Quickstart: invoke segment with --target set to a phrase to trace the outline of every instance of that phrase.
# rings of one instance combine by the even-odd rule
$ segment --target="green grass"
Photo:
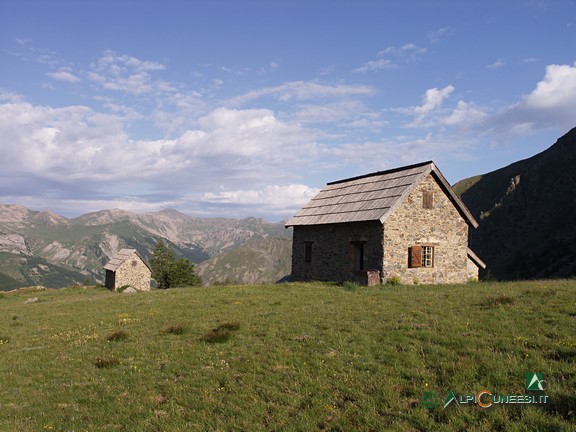
[[[179,289],[126,295],[93,288],[71,288],[33,292],[5,293],[0,299],[0,431],[317,431],[415,431],[570,430],[576,420],[576,280],[508,283],[480,283],[463,286],[385,286],[350,290],[330,284],[298,284]],[[475,406],[423,407],[419,401],[425,391],[434,391],[442,403],[451,390],[457,394],[473,394],[485,388],[497,394],[525,394],[525,372],[542,372],[547,383],[548,405],[502,405],[484,409]],[[215,331],[228,332],[228,338],[216,344],[203,338]],[[29,297],[39,297],[37,303],[23,304]]]

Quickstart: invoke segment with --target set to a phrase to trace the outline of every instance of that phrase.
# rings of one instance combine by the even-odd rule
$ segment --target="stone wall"
[[[468,260],[467,256],[468,234],[468,224],[430,173],[384,222],[383,248],[384,246],[383,279],[394,276],[400,278],[401,283],[408,284],[419,283],[423,284],[442,283],[465,283],[468,279]],[[433,267],[425,267],[409,268],[409,248],[415,245],[426,245],[434,247],[434,260]],[[432,208],[424,208],[424,197],[425,193],[432,193]]]
[[[367,270],[382,270],[382,226],[378,221],[368,222],[348,223],[306,226],[295,226],[293,235],[292,266],[292,277],[298,280],[317,280],[343,282],[366,278],[365,272],[355,270],[356,250],[356,244],[361,244],[363,249],[363,258],[362,269]],[[305,261],[305,242],[311,242],[311,251],[310,262]]]
[[[115,283],[115,289],[128,285],[138,290],[143,291],[150,290],[150,282],[151,274],[150,270],[135,252],[131,257],[125,260],[116,270]]]
[[[478,281],[479,275],[479,269],[472,259],[468,258],[467,261],[467,277],[469,281]]]

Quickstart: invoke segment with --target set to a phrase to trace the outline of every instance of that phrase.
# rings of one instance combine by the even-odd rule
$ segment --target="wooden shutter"
[[[412,268],[421,267],[422,265],[422,247],[418,245],[416,245],[409,248],[409,267]]]

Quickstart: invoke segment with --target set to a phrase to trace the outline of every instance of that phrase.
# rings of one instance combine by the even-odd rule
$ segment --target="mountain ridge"
[[[234,219],[230,218],[195,218],[173,209],[139,214],[119,209],[100,210],[69,219],[47,210],[34,211],[17,204],[0,204],[0,266],[0,272],[11,285],[13,280],[32,285],[60,286],[88,281],[101,283],[103,279],[102,267],[120,248],[127,247],[139,250],[145,258],[149,259],[156,242],[161,239],[169,244],[178,256],[182,256],[197,264],[233,249],[254,238],[270,239],[290,237],[281,223],[274,224],[255,218]],[[48,266],[53,274],[49,283],[41,270]],[[5,288],[0,278],[0,290]],[[62,274],[60,280],[55,274]],[[265,276],[263,282],[270,282]]]
[[[573,222],[576,217],[576,128],[573,128],[545,150],[529,158],[518,161],[492,172],[462,180],[453,187],[480,223],[479,228],[470,232],[471,247],[488,265],[489,276],[501,279],[525,279],[575,276],[576,272],[576,229]]]

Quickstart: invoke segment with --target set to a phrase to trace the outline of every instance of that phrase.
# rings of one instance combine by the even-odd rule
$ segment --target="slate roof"
[[[431,160],[417,164],[369,174],[357,177],[331,182],[323,189],[294,216],[286,222],[285,226],[313,225],[337,223],[372,221],[379,221],[383,223],[394,210],[414,189],[427,175],[431,173],[465,220],[473,227],[477,227],[478,223]]]
[[[102,268],[115,272],[127,259],[131,258],[134,253],[142,260],[147,267],[149,267],[145,260],[142,257],[135,249],[122,249]]]

